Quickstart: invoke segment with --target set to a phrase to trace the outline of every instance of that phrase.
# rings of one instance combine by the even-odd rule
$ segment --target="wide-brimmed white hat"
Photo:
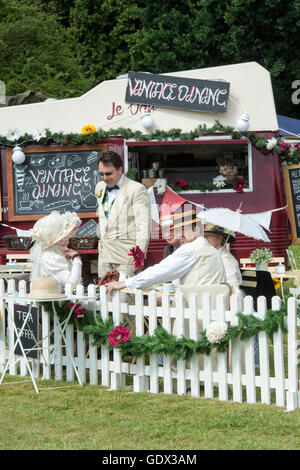
[[[40,243],[43,249],[47,248],[52,245],[58,242],[67,236],[75,229],[79,227],[81,223],[80,219],[75,212],[70,212],[60,213],[57,211],[52,211],[49,215],[45,216],[37,221],[33,228],[32,240]]]
[[[39,300],[50,300],[55,299],[66,298],[67,296],[61,293],[59,284],[55,278],[53,277],[41,276],[43,277],[36,278],[32,283],[30,292],[27,296],[28,299]]]

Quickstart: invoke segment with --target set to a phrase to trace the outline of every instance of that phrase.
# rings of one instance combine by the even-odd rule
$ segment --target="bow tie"
[[[117,185],[116,185],[112,187],[108,187],[107,185],[107,191],[110,192],[113,190],[119,190],[119,186]]]

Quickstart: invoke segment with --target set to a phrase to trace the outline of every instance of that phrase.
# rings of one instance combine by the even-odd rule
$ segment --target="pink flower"
[[[186,189],[188,186],[188,182],[184,179],[178,179],[174,180],[173,184],[177,185],[178,186],[183,189]]]
[[[281,149],[284,151],[285,151],[289,148],[288,147],[284,141],[281,141],[280,144]]]
[[[134,265],[136,269],[140,268],[144,265],[143,264],[145,258],[145,254],[141,249],[139,246],[134,247],[130,249],[130,254],[129,252],[128,256],[133,256],[134,260]]]
[[[77,318],[84,317],[84,316],[87,312],[87,308],[86,310],[83,306],[81,309],[81,305],[79,302],[75,307],[73,311],[74,316]],[[71,310],[73,308],[75,304],[73,302],[69,302],[68,305],[69,310]]]
[[[244,188],[246,187],[246,181],[242,178],[237,178],[235,181],[235,186],[234,184],[233,188],[236,192],[240,192],[240,193],[244,192],[243,189]]]
[[[112,347],[116,347],[120,343],[126,342],[130,340],[131,333],[129,329],[125,327],[120,326],[116,326],[109,334],[109,343],[110,343]]]

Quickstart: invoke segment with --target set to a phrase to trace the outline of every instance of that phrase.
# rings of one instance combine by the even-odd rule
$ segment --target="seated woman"
[[[68,212],[60,214],[58,211],[54,211],[36,222],[33,228],[33,236],[34,244],[30,251],[30,261],[33,263],[30,281],[42,276],[52,276],[57,280],[62,288],[68,283],[75,285],[81,281],[82,268],[82,264],[80,256],[75,250],[68,248],[69,239],[73,231],[80,227],[81,221],[75,212]]]
[[[234,256],[226,249],[226,243],[232,243],[235,241],[235,237],[234,233],[228,230],[218,226],[211,224],[206,224],[204,231],[204,236],[208,242],[218,250],[221,255],[225,270],[227,280],[227,284],[238,287],[242,284],[242,277],[238,262]]]

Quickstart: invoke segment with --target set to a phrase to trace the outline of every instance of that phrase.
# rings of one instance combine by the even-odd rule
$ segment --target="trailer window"
[[[224,140],[219,142],[214,140],[200,143],[194,141],[189,143],[173,142],[166,142],[128,143],[128,168],[132,177],[135,173],[135,178],[148,186],[152,186],[156,178],[166,178],[168,185],[179,192],[206,192],[223,191],[228,192],[235,191],[236,179],[242,181],[244,191],[252,191],[252,169],[251,146],[247,140],[241,141]]]

